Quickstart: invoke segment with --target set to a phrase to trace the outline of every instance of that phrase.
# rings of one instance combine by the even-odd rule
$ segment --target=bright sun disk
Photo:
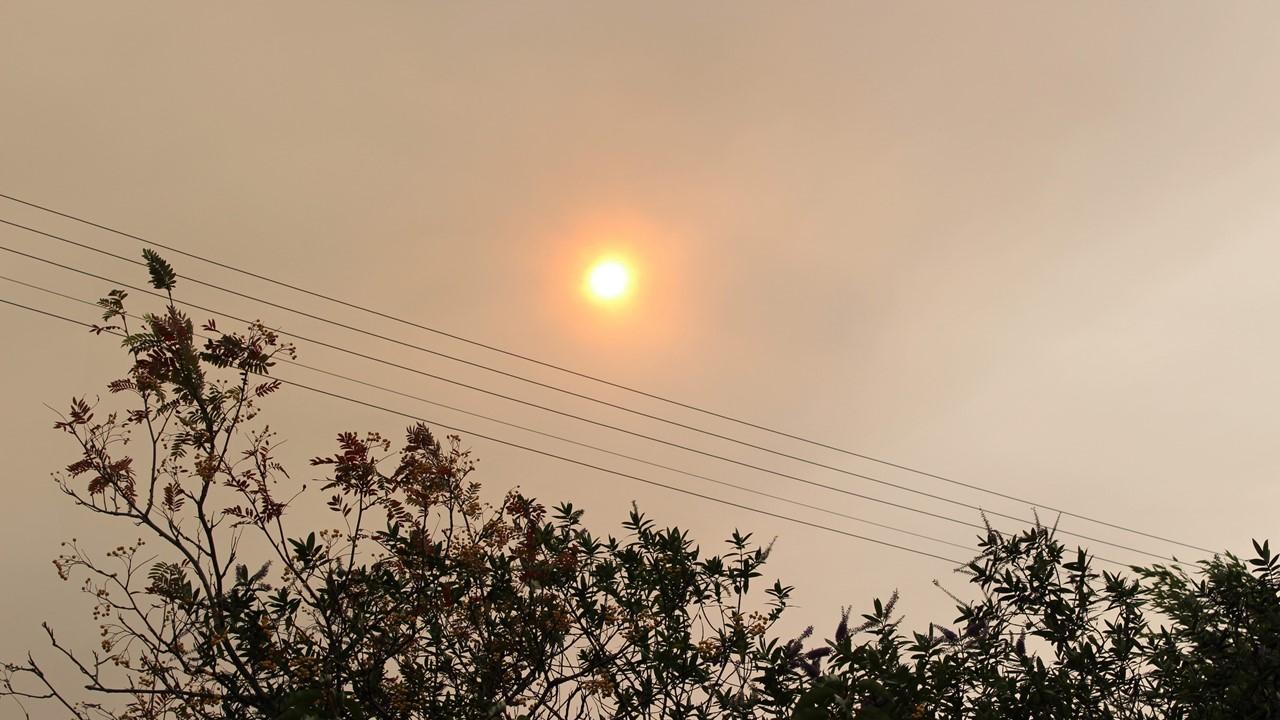
[[[615,260],[604,260],[593,266],[588,275],[588,285],[592,294],[599,299],[610,300],[621,297],[626,291],[630,283],[630,274],[626,266]]]

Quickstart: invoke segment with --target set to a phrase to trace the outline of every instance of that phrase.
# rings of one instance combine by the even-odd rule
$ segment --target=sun
[[[627,293],[631,284],[631,274],[627,266],[618,260],[610,259],[605,259],[599,261],[588,270],[586,286],[592,296],[600,300],[610,301],[619,299]]]

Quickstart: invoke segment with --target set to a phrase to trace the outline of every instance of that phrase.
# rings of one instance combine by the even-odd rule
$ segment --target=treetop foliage
[[[0,692],[20,704],[45,700],[72,718],[323,720],[450,718],[668,718],[747,719],[1264,718],[1280,716],[1280,560],[1263,541],[1248,561],[1223,553],[1192,568],[1160,565],[1099,573],[1087,550],[1066,548],[1041,524],[1012,535],[988,527],[965,568],[971,600],[957,597],[954,619],[909,629],[895,611],[897,594],[834,618],[830,634],[779,635],[794,589],[764,575],[770,550],[747,533],[733,532],[721,554],[706,554],[685,530],[661,527],[633,506],[618,537],[592,533],[572,503],[548,507],[514,488],[494,504],[482,499],[473,459],[457,436],[439,437],[423,424],[411,425],[397,443],[377,433],[343,432],[331,453],[310,460],[332,523],[303,528],[290,512],[301,491],[276,456],[280,440],[257,416],[281,384],[270,373],[295,350],[260,322],[230,333],[210,321],[197,329],[171,298],[179,276],[168,262],[148,249],[143,254],[153,287],[171,295],[162,311],[136,316],[126,311],[126,292],[114,291],[100,301],[104,322],[94,332],[119,335],[131,363],[125,376],[107,384],[119,410],[76,397],[56,425],[77,452],[56,483],[71,502],[102,521],[135,525],[144,538],[113,549],[69,541],[53,563],[62,580],[79,579],[101,633],[95,648],[66,643],[46,624],[50,650],[4,666]],[[60,684],[42,656],[51,653],[80,680]]]

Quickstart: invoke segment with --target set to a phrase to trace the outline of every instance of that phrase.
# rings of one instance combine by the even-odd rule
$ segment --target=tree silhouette
[[[974,600],[956,599],[956,619],[909,632],[895,615],[896,593],[854,620],[847,609],[827,640],[776,636],[792,590],[778,582],[761,588],[768,548],[735,531],[722,555],[704,555],[685,531],[659,527],[633,506],[620,537],[593,535],[571,503],[549,508],[513,489],[495,506],[482,501],[472,459],[457,437],[439,438],[423,425],[410,426],[398,444],[377,434],[342,433],[335,451],[310,462],[326,475],[321,490],[336,527],[296,527],[290,509],[301,492],[276,457],[279,439],[258,417],[281,384],[270,372],[295,351],[263,324],[224,333],[211,320],[198,331],[171,298],[179,277],[163,257],[144,251],[152,286],[169,297],[161,313],[131,316],[122,290],[102,298],[103,322],[94,332],[120,336],[131,363],[127,375],[107,385],[125,407],[109,412],[77,398],[55,426],[78,448],[58,483],[71,502],[104,520],[137,526],[145,537],[130,545],[102,549],[72,540],[54,563],[61,578],[81,580],[102,634],[95,649],[67,645],[46,625],[51,651],[81,677],[76,693],[54,681],[36,656],[3,667],[0,692],[18,702],[46,699],[74,718],[324,720],[455,718],[993,719],[997,718],[1198,719],[1280,717],[1280,561],[1263,542],[1248,562],[1226,553],[1189,570],[1175,566],[1134,567],[1127,573],[1098,573],[1084,549],[1068,550],[1041,524],[1010,536],[989,528],[965,569]]]

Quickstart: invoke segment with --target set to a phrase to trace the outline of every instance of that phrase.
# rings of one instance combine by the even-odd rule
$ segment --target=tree
[[[792,708],[793,719],[856,718],[1056,719],[1061,718],[1195,720],[1280,717],[1280,561],[1265,544],[1254,543],[1257,556],[1246,563],[1228,553],[1198,564],[1195,575],[1180,566],[1133,567],[1130,574],[1093,571],[1091,557],[1083,550],[1068,551],[1055,537],[1053,528],[1038,526],[1011,536],[989,529],[979,556],[966,567],[979,601],[957,601],[958,614],[952,627],[931,624],[927,633],[903,633],[889,605],[877,601],[861,626],[850,630],[846,615],[825,647],[810,651],[808,657],[827,657],[826,673],[775,661],[766,682]],[[856,642],[858,631],[869,636]]]
[[[988,526],[966,568],[972,601],[955,596],[956,619],[909,632],[895,613],[896,593],[855,620],[847,609],[826,641],[774,634],[793,590],[776,581],[756,597],[770,549],[735,531],[725,554],[705,556],[685,531],[657,526],[633,506],[622,537],[596,537],[582,523],[582,511],[567,503],[550,509],[513,489],[495,506],[482,501],[472,459],[457,437],[439,438],[421,424],[409,427],[398,447],[378,434],[342,433],[335,451],[310,462],[326,475],[321,492],[337,528],[291,528],[300,493],[276,457],[277,436],[258,420],[261,408],[283,385],[269,374],[295,350],[262,324],[224,333],[211,320],[198,331],[172,300],[177,275],[163,258],[145,251],[152,285],[166,303],[160,314],[130,315],[121,290],[104,297],[102,334],[119,334],[132,362],[127,375],[107,387],[130,405],[110,413],[77,398],[55,427],[74,441],[78,455],[59,479],[60,490],[88,513],[139,527],[146,538],[109,550],[72,541],[54,563],[62,579],[82,578],[101,628],[100,646],[90,651],[66,645],[46,626],[51,647],[81,677],[87,696],[71,696],[32,655],[0,674],[0,695],[57,702],[73,718],[323,720],[474,718],[952,719],[1206,720],[1280,717],[1280,560],[1264,541],[1247,562],[1227,553],[1188,568],[1162,565],[1099,573],[1085,549],[1068,550],[1042,523],[1010,536]]]
[[[1135,569],[1146,582],[1146,594],[1151,604],[1167,622],[1151,631],[1145,653],[1150,664],[1151,703],[1174,717],[1217,719],[1276,717],[1280,712],[1280,557],[1273,555],[1268,543],[1253,542],[1256,555],[1246,562],[1229,553],[1202,564],[1199,580],[1181,568],[1161,567]]]
[[[131,408],[106,414],[79,398],[56,425],[79,449],[58,485],[74,503],[93,514],[138,526],[147,537],[107,552],[72,541],[55,563],[62,578],[83,577],[101,627],[101,647],[88,653],[63,644],[46,625],[51,646],[81,674],[91,699],[75,699],[54,683],[36,659],[8,667],[1,691],[16,699],[48,698],[77,718],[403,718],[752,716],[748,686],[764,636],[786,607],[789,587],[768,587],[768,612],[743,614],[744,602],[769,552],[735,532],[726,555],[704,557],[685,532],[659,528],[633,508],[623,538],[595,537],[580,524],[582,512],[567,504],[551,510],[513,490],[496,508],[482,503],[471,460],[456,436],[440,440],[425,425],[410,426],[399,449],[377,434],[343,433],[334,454],[311,461],[329,474],[323,490],[339,528],[291,532],[288,511],[297,496],[276,453],[277,435],[255,423],[262,403],[282,386],[269,372],[295,350],[259,323],[242,332],[223,332],[210,320],[199,333],[172,300],[177,275],[163,258],[146,251],[152,286],[168,300],[164,312],[137,317],[125,312],[126,293],[116,290],[102,300],[104,324],[94,331],[121,335],[133,362],[127,376],[108,385],[112,394],[133,399]],[[126,443],[141,435],[142,451],[128,455]]]

